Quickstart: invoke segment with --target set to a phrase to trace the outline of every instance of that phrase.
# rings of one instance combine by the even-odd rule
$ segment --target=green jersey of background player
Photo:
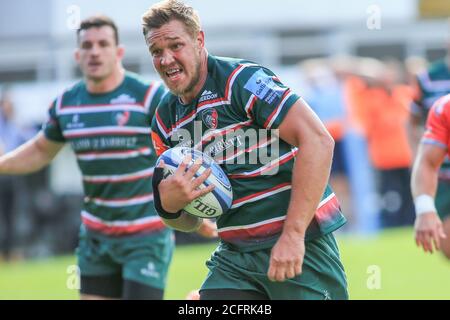
[[[150,124],[156,105],[166,90],[161,84],[145,82],[124,70],[121,63],[125,49],[119,45],[117,27],[111,19],[103,16],[94,16],[83,21],[77,33],[78,45],[75,56],[85,79],[62,93],[50,106],[49,117],[42,130],[37,136],[16,150],[0,158],[0,174],[24,174],[35,171],[50,163],[65,143],[69,143],[75,153],[82,174],[85,197],[82,212],[82,224],[77,254],[81,277],[81,299],[105,298],[162,299],[167,273],[173,250],[173,233],[166,228],[154,211],[151,181],[155,156],[150,140]]]
[[[200,290],[200,299],[344,299],[348,298],[345,274],[332,232],[345,223],[336,198],[327,184],[332,157],[333,141],[322,124],[304,101],[291,91],[268,69],[247,61],[215,57],[207,53],[198,17],[193,9],[177,1],[163,1],[151,7],[143,17],[144,35],[156,69],[170,91],[159,104],[152,125],[152,138],[158,154],[177,145],[197,147],[215,158],[228,175],[233,187],[234,200],[231,210],[217,220],[221,243],[207,264],[210,271]],[[185,214],[180,211],[190,201],[212,190],[213,186],[196,189],[208,176],[209,170],[195,178],[200,163],[191,164],[187,157],[173,175],[160,181],[158,186],[160,214],[166,224],[182,231],[194,231],[201,219]],[[269,162],[250,160],[256,154],[271,154]],[[164,163],[154,170],[161,171]],[[193,139],[185,138],[187,131]]]

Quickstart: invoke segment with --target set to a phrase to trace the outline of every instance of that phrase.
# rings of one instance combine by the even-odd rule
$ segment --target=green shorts
[[[442,221],[448,218],[450,218],[450,181],[447,181],[439,180],[437,192],[436,191],[435,203],[438,214]]]
[[[270,258],[271,248],[249,252],[239,252],[222,242],[206,264],[209,269],[209,273],[200,290],[217,289],[226,289],[249,290],[257,291],[272,300],[303,300],[348,299],[347,282],[343,266],[340,260],[337,244],[332,233],[306,242],[306,251],[301,274],[295,278],[281,282],[273,282],[268,279],[267,274]]]
[[[174,240],[173,231],[166,229],[155,233],[144,235],[137,235],[117,238],[113,238],[102,235],[96,233],[88,232],[82,227],[80,234],[79,245],[76,251],[81,276],[107,276],[119,274],[123,279],[130,280],[159,289],[165,289],[168,270],[172,257],[174,246]]]

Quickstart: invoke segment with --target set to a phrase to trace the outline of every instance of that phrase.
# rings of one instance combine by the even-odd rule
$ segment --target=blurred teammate
[[[336,198],[327,184],[332,158],[333,140],[308,105],[288,88],[267,68],[242,60],[214,57],[206,51],[204,34],[201,30],[199,19],[193,9],[177,1],[163,1],[152,6],[143,17],[144,34],[155,68],[171,92],[161,101],[152,124],[152,137],[158,154],[178,144],[181,132],[189,132],[192,138],[200,133],[201,141],[182,139],[183,146],[203,146],[202,150],[214,156],[228,175],[233,187],[234,198],[231,210],[217,220],[221,242],[207,264],[210,271],[200,290],[200,299],[344,299],[348,297],[345,273],[339,257],[338,248],[332,233],[345,223]],[[199,191],[195,188],[207,177],[208,172],[193,180],[193,176],[200,165],[193,164],[185,171],[189,159],[185,159],[173,176],[163,180],[153,179],[159,186],[155,193],[155,203],[166,224],[180,230],[188,232],[196,229],[202,220],[179,211],[193,199],[210,191],[211,186]],[[232,161],[237,155],[230,151],[243,149],[246,160],[257,152],[274,151],[269,146],[279,141],[279,155],[270,163],[257,163]],[[214,130],[214,138],[201,135],[208,129]],[[244,138],[245,133],[255,132],[256,140]],[[274,134],[270,129],[279,129],[280,141]],[[230,131],[236,134],[232,139],[224,141]],[[162,168],[157,168],[154,175],[161,175]],[[277,174],[267,175],[274,166]],[[195,132],[194,127],[200,125],[202,132]],[[301,146],[299,153],[293,146]]]
[[[450,259],[450,194],[448,193],[441,200],[442,205],[436,209],[435,204],[435,199],[438,182],[439,170],[443,162],[446,155],[449,156],[450,144],[450,94],[443,97],[436,102],[429,112],[426,129],[421,142],[413,169],[412,182],[412,191],[415,201],[416,212],[415,233],[415,238],[418,246],[422,246],[425,252],[433,253],[433,249],[442,250],[445,256]]]
[[[450,93],[450,55],[448,54],[446,58],[433,63],[426,71],[418,75],[415,83],[416,95],[415,99],[411,106],[410,137],[413,149],[417,147],[424,130],[424,125],[431,108],[436,101],[443,96]],[[438,174],[437,183],[434,199],[437,212],[443,222],[445,230],[450,230],[450,162],[449,155],[445,156]],[[416,230],[422,230],[426,221],[421,216],[416,219]],[[450,248],[443,246],[442,250],[448,258],[450,255]],[[448,44],[450,47],[450,40]]]
[[[34,138],[14,151],[0,158],[0,174],[26,174],[37,170],[50,163],[65,143],[69,143],[76,155],[83,180],[85,196],[82,212],[82,223],[77,254],[81,277],[81,299],[111,298],[138,299],[162,299],[173,248],[173,234],[162,222],[154,210],[151,177],[156,156],[151,146],[150,125],[156,106],[165,91],[161,84],[143,82],[135,75],[125,71],[122,66],[124,48],[119,44],[117,27],[111,19],[103,16],[94,16],[83,21],[77,33],[78,43],[75,58],[85,78],[63,93],[50,105],[48,120],[39,134]]]

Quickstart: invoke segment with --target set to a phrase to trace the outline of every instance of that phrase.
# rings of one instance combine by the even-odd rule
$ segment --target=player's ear
[[[121,45],[118,45],[117,50],[117,58],[118,56],[119,60],[122,60],[124,58],[125,52],[125,47]]]
[[[199,46],[199,48],[204,48],[205,40],[205,36],[203,31],[201,29],[198,33],[197,38],[198,39],[196,39]]]
[[[78,63],[80,62],[80,51],[77,47],[77,49],[75,49],[74,54],[75,61]]]

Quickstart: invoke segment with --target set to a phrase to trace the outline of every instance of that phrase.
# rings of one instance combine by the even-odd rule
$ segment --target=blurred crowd
[[[410,171],[418,141],[411,138],[410,120],[412,103],[417,95],[415,82],[418,75],[427,69],[427,61],[419,57],[413,57],[401,62],[393,59],[379,60],[371,58],[352,57],[346,56],[302,61],[299,66],[305,84],[303,95],[307,101],[324,123],[336,142],[331,178],[331,183],[342,204],[343,209],[350,221],[347,227],[354,230],[358,224],[356,219],[366,219],[355,201],[361,189],[374,191],[371,204],[376,214],[377,227],[393,227],[413,224],[415,215],[410,189]],[[358,152],[359,148],[352,148],[352,138],[356,135],[363,139],[366,156]],[[366,175],[364,180],[355,176],[363,174],[350,168],[369,168],[372,174]],[[367,166],[360,166],[363,161],[367,161]]]

